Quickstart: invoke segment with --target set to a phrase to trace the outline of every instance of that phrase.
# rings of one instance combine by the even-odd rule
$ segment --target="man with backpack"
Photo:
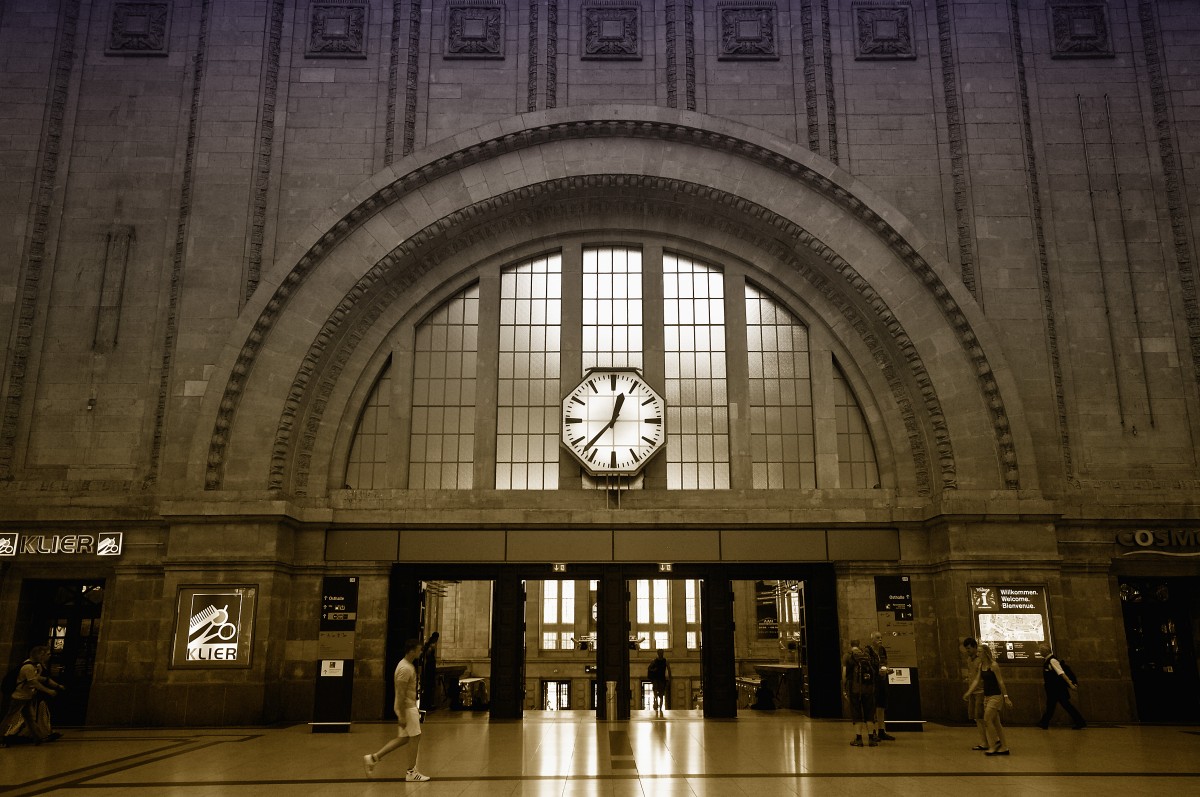
[[[875,698],[876,682],[879,676],[879,666],[869,654],[861,648],[858,639],[852,639],[850,643],[850,650],[842,660],[842,685],[843,695],[850,704],[852,720],[855,724],[856,735],[850,745],[858,747],[864,746],[864,736],[867,740],[870,747],[878,746],[875,730]]]
[[[1049,724],[1057,706],[1061,704],[1073,721],[1073,729],[1081,730],[1087,726],[1083,716],[1071,702],[1071,691],[1077,690],[1077,682],[1069,667],[1056,656],[1048,643],[1041,643],[1038,648],[1043,661],[1043,675],[1046,698],[1046,708],[1038,724],[1043,730],[1048,730]]]
[[[31,650],[29,656],[20,667],[11,696],[11,701],[8,711],[0,722],[0,744],[6,745],[22,734],[28,735],[38,744],[56,739],[59,735],[51,731],[47,712],[39,704],[42,695],[54,696],[65,687],[46,675],[51,652],[49,647],[40,644]]]
[[[656,657],[649,665],[647,669],[647,678],[651,682],[653,693],[653,710],[658,711],[664,710],[671,676],[670,663],[666,660],[663,649],[657,649]]]

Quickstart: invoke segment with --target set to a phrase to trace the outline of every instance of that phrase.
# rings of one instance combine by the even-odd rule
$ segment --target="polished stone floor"
[[[313,734],[306,725],[259,728],[187,729],[66,729],[60,741],[40,746],[20,746],[0,750],[0,795],[146,795],[279,797],[297,795],[562,795],[770,797],[785,795],[973,795],[984,791],[1009,795],[1125,795],[1200,794],[1200,727],[1156,726],[1091,727],[1078,733],[1058,726],[1047,733],[1035,727],[1008,728],[1010,757],[987,757],[970,749],[976,742],[974,727],[928,724],[921,733],[897,733],[898,739],[875,748],[851,748],[852,728],[847,722],[815,720],[787,712],[707,722],[688,711],[641,715],[626,723],[604,723],[574,712],[530,713],[523,721],[487,723],[486,716],[435,712],[425,724],[418,768],[433,778],[429,783],[405,784],[400,752],[384,759],[369,780],[363,770],[362,755],[379,747],[395,730],[385,723],[355,724],[349,733]]]

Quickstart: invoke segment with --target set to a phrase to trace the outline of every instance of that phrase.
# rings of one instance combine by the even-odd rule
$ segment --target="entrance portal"
[[[424,639],[438,630],[436,709],[488,709],[492,718],[519,718],[527,711],[594,711],[599,719],[629,719],[632,713],[653,710],[652,664],[661,648],[671,667],[662,711],[699,711],[707,718],[734,718],[740,708],[787,708],[806,711],[815,717],[840,717],[838,632],[833,569],[829,564],[674,565],[669,569],[650,564],[569,564],[564,572],[546,564],[491,566],[440,564],[394,566],[387,649],[385,717],[392,701],[390,675],[406,638]]]
[[[13,667],[19,665],[33,646],[46,645],[51,649],[50,676],[67,688],[56,696],[50,704],[53,725],[78,726],[85,722],[96,657],[105,587],[104,580],[29,580],[23,582],[17,617],[28,618],[27,623],[15,629]]]
[[[1168,578],[1120,577],[1119,582],[1131,671],[1139,719],[1146,722],[1196,721],[1200,716],[1200,678],[1197,670],[1195,629],[1200,619],[1200,578]]]

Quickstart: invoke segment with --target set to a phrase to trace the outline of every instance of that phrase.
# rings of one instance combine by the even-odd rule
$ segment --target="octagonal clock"
[[[588,473],[596,476],[613,475],[631,475],[637,473],[665,444],[665,401],[643,378],[636,369],[596,368],[588,371],[579,384],[562,402],[562,441]]]

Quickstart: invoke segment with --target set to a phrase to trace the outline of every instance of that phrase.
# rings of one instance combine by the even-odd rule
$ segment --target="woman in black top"
[[[972,692],[982,683],[984,698],[984,723],[989,748],[985,755],[1010,755],[1000,717],[1002,704],[1012,707],[999,666],[995,661],[989,645],[984,644],[979,647],[980,659],[980,666],[977,674],[962,698],[966,701]]]

